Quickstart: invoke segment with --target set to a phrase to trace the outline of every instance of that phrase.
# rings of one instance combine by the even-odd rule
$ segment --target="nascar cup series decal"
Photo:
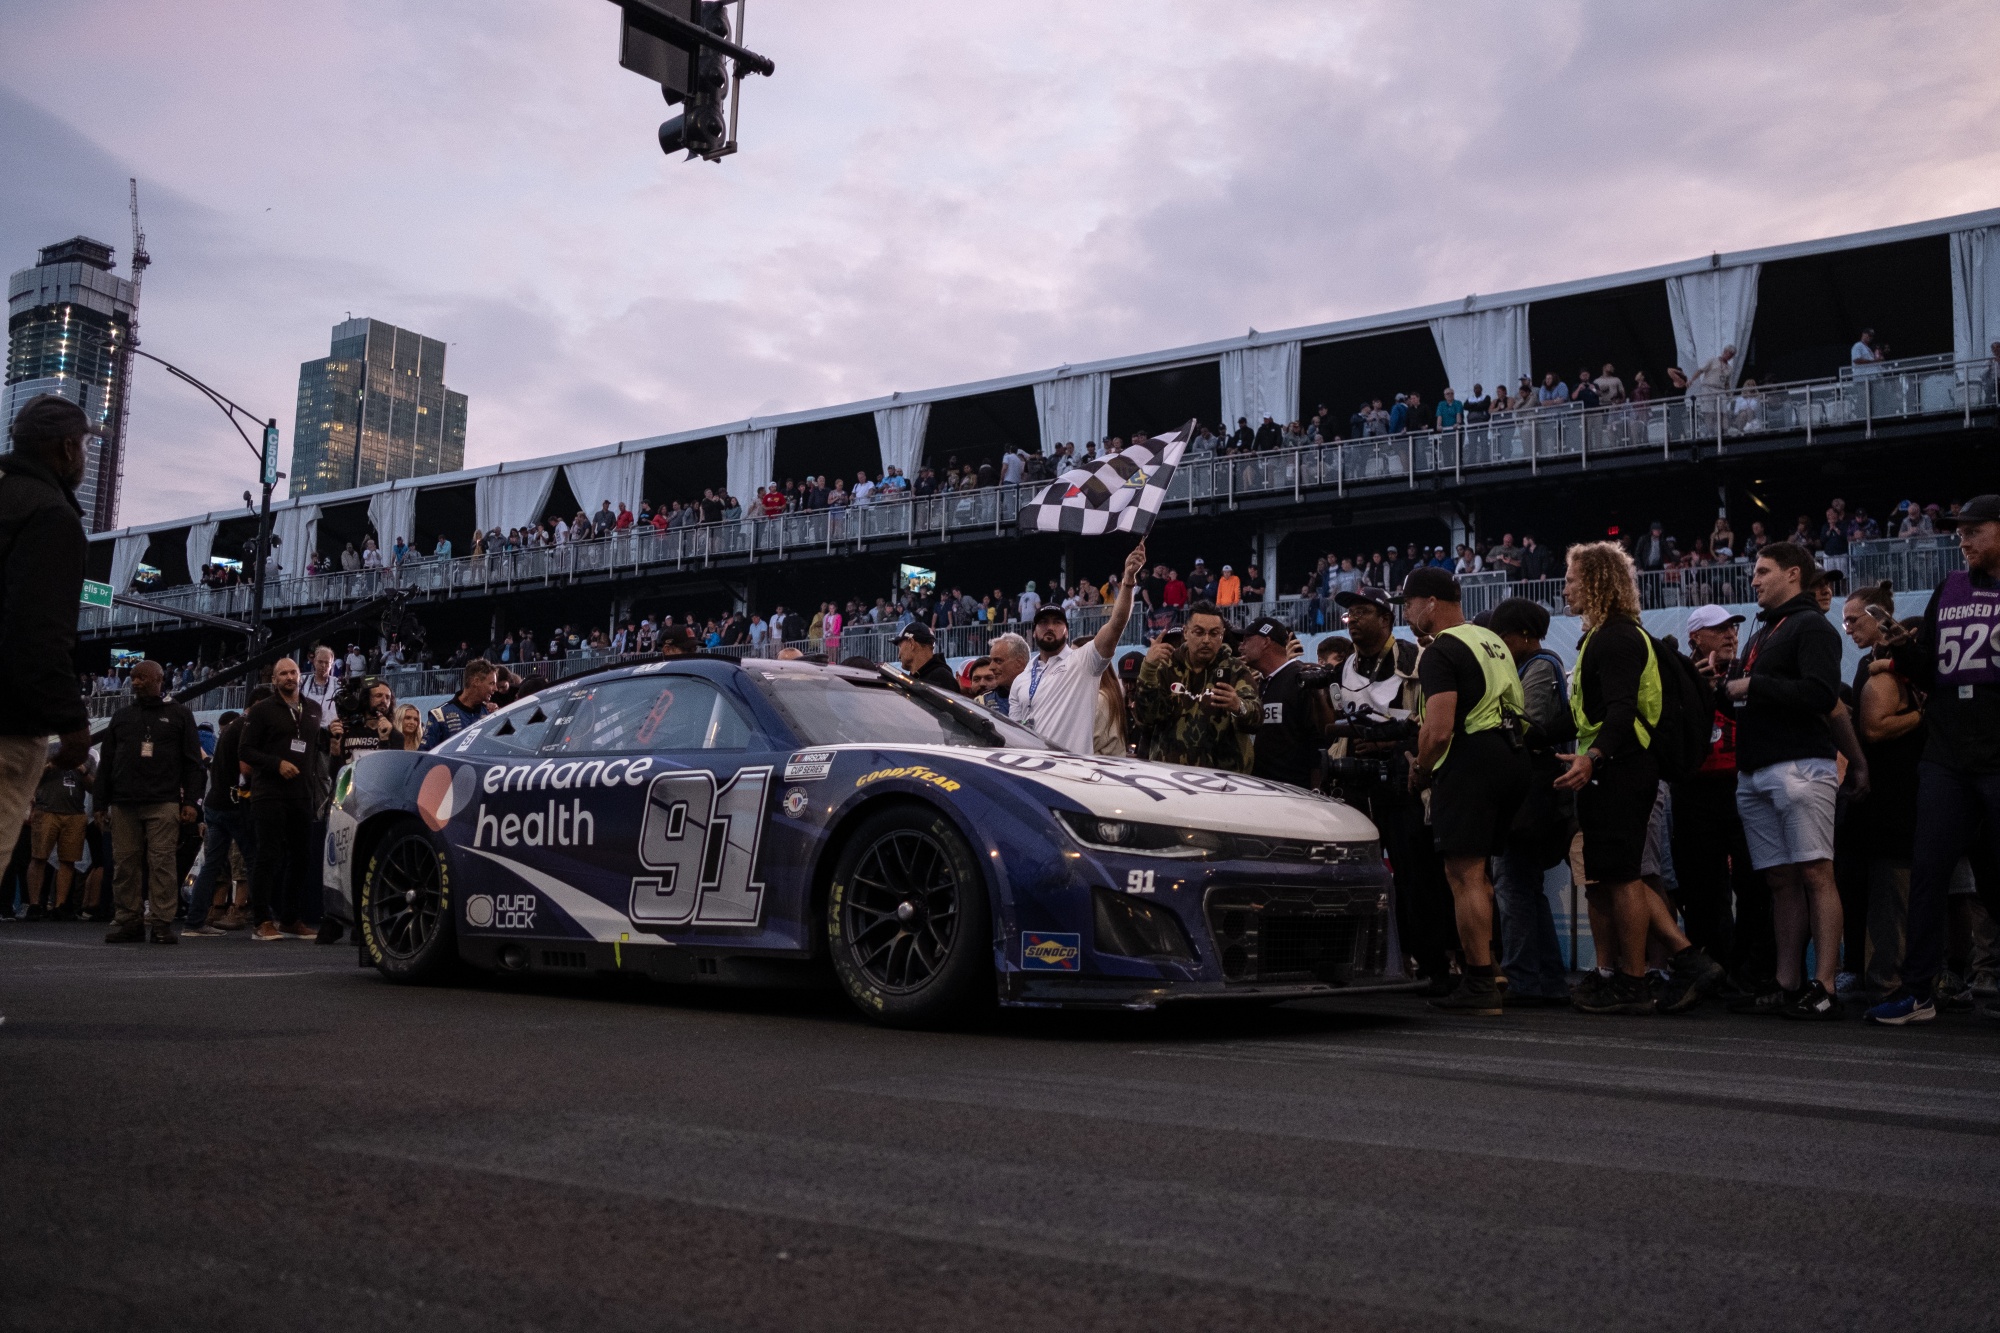
[[[1080,970],[1080,934],[1056,932],[1024,932],[1022,936],[1022,970],[1076,972]]]
[[[789,783],[821,780],[827,777],[835,757],[835,752],[830,750],[810,750],[796,752],[790,757],[783,770],[782,781]]]

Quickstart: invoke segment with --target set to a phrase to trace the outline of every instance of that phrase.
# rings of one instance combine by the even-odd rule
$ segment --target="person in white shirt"
[[[1038,593],[1035,581],[1028,581],[1024,590],[1018,597],[1018,619],[1024,623],[1032,622],[1036,617],[1042,605],[1042,600]]]
[[[1875,345],[1875,330],[1864,328],[1850,350],[1850,359],[1853,375],[1860,376],[1874,373],[1875,367],[1885,359],[1885,353]]]
[[[1003,454],[1001,469],[1001,480],[1003,484],[1010,485],[1020,484],[1023,478],[1026,457],[1020,450],[1010,449]]]
[[[383,560],[382,553],[375,539],[371,537],[366,540],[362,554],[362,569],[379,569],[383,567]]]
[[[872,503],[876,488],[875,484],[869,480],[865,471],[858,471],[856,481],[851,493],[853,505],[862,506]]]
[[[366,672],[366,659],[357,646],[351,645],[344,662],[349,679],[357,679]]]
[[[1033,640],[1036,651],[1029,665],[1014,678],[1009,693],[1008,717],[1030,727],[1050,744],[1076,754],[1093,754],[1096,702],[1102,674],[1108,666],[1130,616],[1138,575],[1144,564],[1146,542],[1142,539],[1128,555],[1110,615],[1091,641],[1070,646],[1066,613],[1056,605],[1045,606],[1034,613]]]
[[[340,681],[334,670],[335,656],[332,646],[322,644],[314,650],[311,671],[300,684],[300,695],[319,705],[323,717],[330,719],[335,716],[334,700],[340,689]]]
[[[564,546],[569,542],[571,534],[569,524],[559,516],[555,522],[554,537],[554,546]]]

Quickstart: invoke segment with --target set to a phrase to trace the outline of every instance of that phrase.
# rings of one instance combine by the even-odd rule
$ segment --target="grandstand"
[[[1742,525],[1761,515],[1782,531],[1838,493],[1887,504],[1912,492],[1960,496],[1991,487],[1997,421],[1993,342],[2000,339],[2000,209],[1379,315],[719,426],[284,503],[274,513],[286,570],[266,591],[267,616],[283,624],[327,616],[391,583],[408,588],[434,642],[487,642],[500,626],[605,625],[660,611],[681,615],[890,595],[905,564],[979,593],[1103,578],[1124,540],[1019,535],[1012,521],[1028,487],[981,484],[859,505],[622,532],[605,540],[468,555],[471,535],[619,505],[694,503],[708,490],[749,503],[760,487],[811,473],[850,477],[996,464],[1009,446],[1049,453],[1201,420],[1226,435],[1240,419],[1298,426],[1286,447],[1192,457],[1178,473],[1150,547],[1159,561],[1260,564],[1273,598],[1294,592],[1320,554],[1402,541],[1444,544],[1531,531],[1552,547],[1664,521],[1674,530],[1705,533],[1720,510]],[[200,586],[201,569],[254,535],[256,515],[231,509],[96,536],[90,574],[166,606],[243,619],[250,589]],[[1642,372],[1658,392],[1649,400],[1525,407],[1439,426],[1428,410],[1448,384],[1460,399],[1552,374],[1565,384],[1608,363],[1625,384]],[[144,609],[85,609],[81,633],[98,654],[135,645],[177,660],[212,654],[226,637]],[[394,567],[305,575],[305,555],[333,558],[371,537],[421,552]],[[1357,405],[1422,394],[1413,429],[1376,434],[1354,421]],[[1866,327],[1886,356],[1856,365],[1851,348]],[[1676,370],[1697,377],[1691,392],[1672,389]],[[430,556],[443,537],[455,555]],[[1320,439],[1298,443],[1315,419]]]

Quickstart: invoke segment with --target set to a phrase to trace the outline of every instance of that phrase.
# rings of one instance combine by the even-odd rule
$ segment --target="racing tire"
[[[450,979],[458,969],[449,862],[444,851],[421,822],[413,818],[397,822],[375,843],[361,883],[356,913],[361,925],[362,949],[368,961],[387,979],[404,984],[433,984]]]
[[[953,824],[938,810],[914,802],[888,807],[866,818],[845,841],[831,876],[826,926],[834,970],[846,995],[870,1018],[893,1027],[945,1027],[962,1021],[994,999],[991,916],[988,893],[977,857]]]

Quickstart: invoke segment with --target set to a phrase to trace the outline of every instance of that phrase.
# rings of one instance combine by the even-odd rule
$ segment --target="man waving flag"
[[[1115,530],[1143,534],[1148,532],[1164,501],[1174,473],[1197,424],[1192,419],[1172,435],[1137,441],[1117,454],[1068,471],[1038,491],[1018,513],[1020,530],[1095,535]]]

